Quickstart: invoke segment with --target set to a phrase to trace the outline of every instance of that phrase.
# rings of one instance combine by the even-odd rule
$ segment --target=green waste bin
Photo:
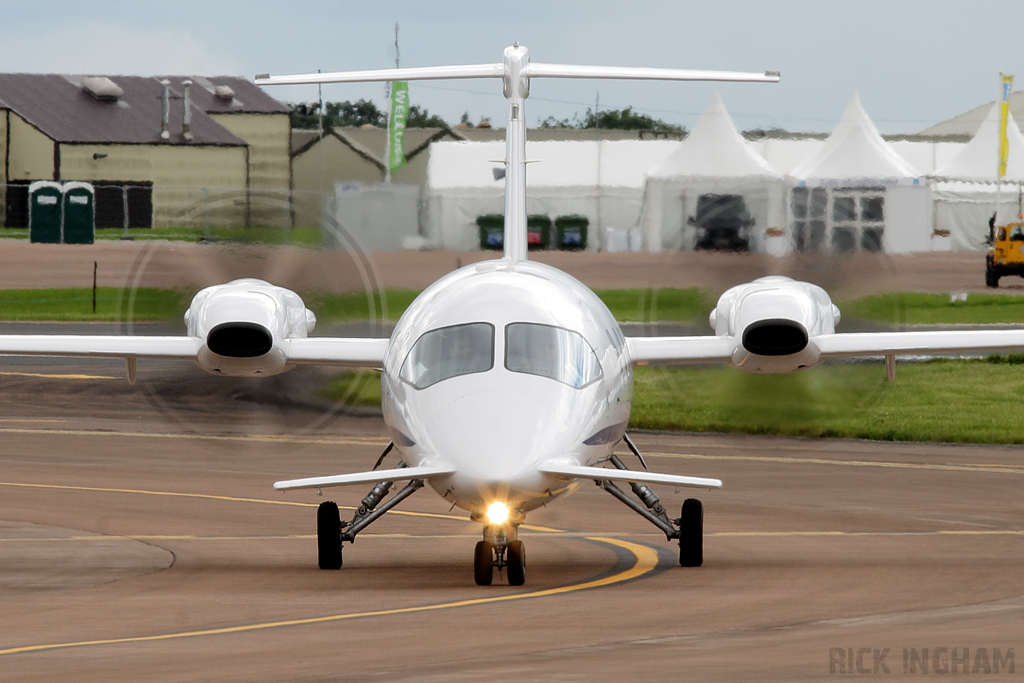
[[[483,250],[503,250],[504,226],[504,216],[500,214],[486,214],[477,217],[476,222],[479,229],[480,248]]]
[[[30,241],[34,243],[61,243],[62,221],[63,195],[61,184],[53,181],[35,181],[29,185],[29,231]]]
[[[64,184],[63,189],[64,214],[63,219],[63,242],[67,244],[93,244],[95,240],[95,213],[94,188],[90,183],[73,181]]]
[[[581,250],[586,248],[589,221],[587,217],[577,214],[560,216],[555,219],[556,235],[556,244],[558,249],[565,250]]]
[[[527,217],[527,241],[528,249],[545,249],[549,248],[550,242],[550,234],[551,220],[549,216],[540,214],[532,214]]]

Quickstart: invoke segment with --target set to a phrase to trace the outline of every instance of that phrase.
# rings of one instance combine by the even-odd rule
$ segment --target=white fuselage
[[[623,334],[607,307],[587,287],[565,273],[537,262],[500,260],[470,265],[448,275],[424,291],[401,317],[388,345],[382,377],[382,402],[384,418],[399,454],[408,465],[449,465],[455,470],[451,475],[433,478],[428,483],[441,495],[464,509],[475,510],[497,500],[526,512],[573,488],[564,479],[538,473],[538,464],[555,460],[570,464],[593,464],[608,456],[623,434],[631,410],[632,370]],[[600,363],[600,376],[578,388],[548,377],[512,371],[506,361],[508,324],[534,323],[580,334]],[[493,362],[489,369],[452,377],[419,389],[400,374],[416,341],[427,332],[472,323],[493,325]]]

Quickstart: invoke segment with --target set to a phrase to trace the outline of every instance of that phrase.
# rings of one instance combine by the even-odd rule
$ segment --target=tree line
[[[686,129],[635,111],[630,106],[623,109],[593,110],[588,108],[583,116],[574,115],[572,119],[556,119],[550,116],[539,123],[542,128],[655,130],[683,133]],[[358,101],[326,102],[323,108],[323,125],[325,129],[340,127],[358,127],[368,124],[379,127],[386,127],[388,114],[371,100],[359,99]],[[318,103],[307,103],[291,104],[291,124],[293,129],[315,129],[319,127],[320,115]],[[406,128],[445,128],[450,126],[441,116],[431,114],[426,108],[413,104],[409,109]],[[468,127],[473,128],[468,112],[462,115],[460,122]]]

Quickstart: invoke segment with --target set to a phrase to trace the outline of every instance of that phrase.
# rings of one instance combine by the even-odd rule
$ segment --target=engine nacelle
[[[780,276],[769,276],[729,289],[721,297],[709,320],[716,335],[734,337],[740,341],[732,355],[732,364],[742,371],[761,374],[781,374],[810,368],[820,364],[820,352],[813,339],[818,335],[834,333],[840,318],[840,312],[823,289],[815,285]]]
[[[306,337],[315,327],[316,317],[293,291],[256,279],[241,279],[206,288],[197,293],[183,318],[190,336],[205,340],[196,361],[201,368],[216,374],[231,376],[266,376],[278,374],[291,368],[278,342],[285,339]]]

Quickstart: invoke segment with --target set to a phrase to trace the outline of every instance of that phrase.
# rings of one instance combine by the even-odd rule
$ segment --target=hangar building
[[[3,226],[24,227],[27,223],[27,187],[33,180],[90,181],[96,188],[96,227],[123,227],[126,197],[129,227],[159,227],[202,224],[207,220],[220,225],[291,225],[290,193],[291,181],[289,109],[243,78],[188,76],[151,77],[38,74],[0,74],[0,142],[3,158],[0,185],[4,189]]]

